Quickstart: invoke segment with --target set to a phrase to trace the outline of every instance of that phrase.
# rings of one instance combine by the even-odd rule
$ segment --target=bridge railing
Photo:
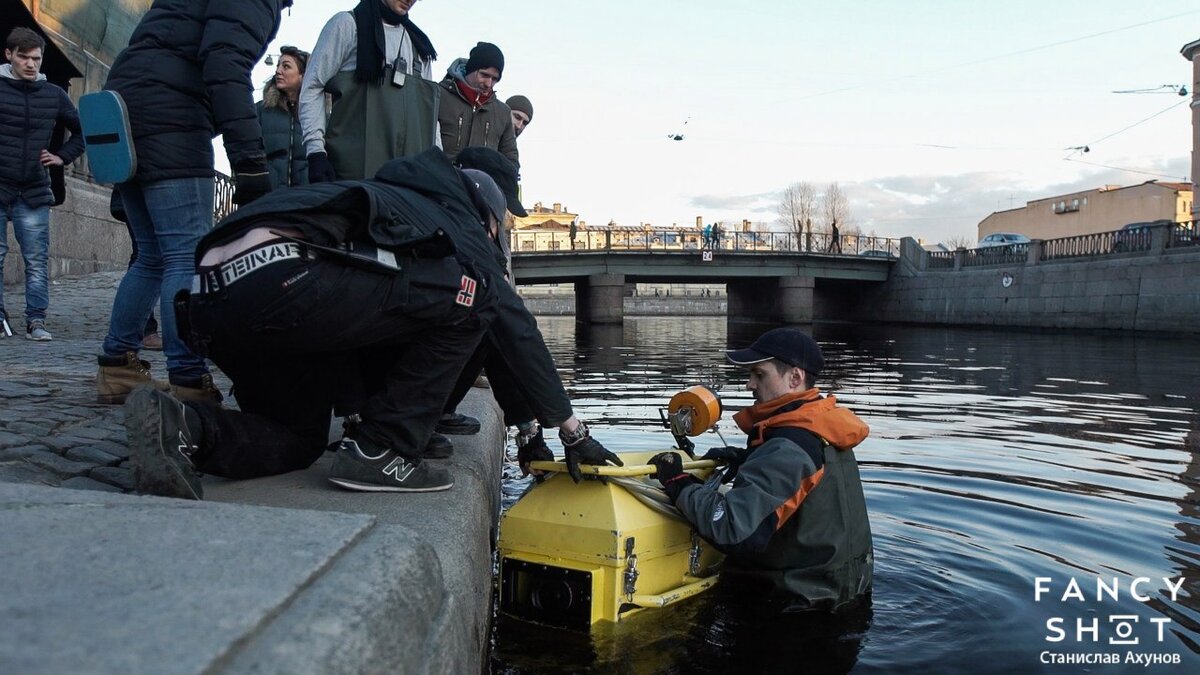
[[[986,248],[966,249],[962,265],[964,267],[972,267],[997,264],[1022,264],[1027,260],[1029,244],[1013,244]]]
[[[723,234],[714,240],[706,240],[702,233],[676,230],[604,230],[591,229],[577,232],[573,238],[568,231],[511,231],[510,245],[514,254],[555,252],[634,251],[680,253],[696,253],[706,249],[724,253],[812,253],[890,258],[899,257],[900,243],[896,239],[858,235],[841,235],[835,239],[828,234],[799,235],[789,232],[733,232]]]
[[[1168,248],[1175,248],[1195,246],[1200,246],[1200,221],[1193,220],[1187,222],[1177,223],[1170,229],[1167,245]]]
[[[953,269],[955,266],[955,251],[929,251],[927,269]]]
[[[214,197],[214,223],[218,222],[222,219],[231,214],[236,208],[233,202],[233,197],[235,190],[235,184],[232,178],[220,172],[216,172],[215,178]]]

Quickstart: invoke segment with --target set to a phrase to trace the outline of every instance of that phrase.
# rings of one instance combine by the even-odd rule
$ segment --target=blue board
[[[115,184],[127,181],[137,172],[137,161],[128,119],[127,109],[122,98],[117,92],[105,90],[81,96],[79,103],[79,113],[90,167],[95,181],[104,184]]]

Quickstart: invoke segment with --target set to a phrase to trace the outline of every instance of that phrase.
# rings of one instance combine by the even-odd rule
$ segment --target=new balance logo
[[[392,476],[399,482],[403,482],[417,467],[413,464],[408,462],[400,456],[391,461],[388,465],[383,468],[383,474]]]
[[[461,281],[460,290],[456,298],[456,303],[466,307],[472,307],[477,286],[477,282],[468,276],[463,275]]]

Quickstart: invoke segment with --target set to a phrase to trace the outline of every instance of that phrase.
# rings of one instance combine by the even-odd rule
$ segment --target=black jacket
[[[20,196],[33,208],[51,205],[53,201],[49,175],[40,160],[41,151],[49,148],[55,125],[61,125],[71,132],[70,139],[56,152],[67,165],[83,154],[84,145],[77,111],[67,95],[61,88],[45,80],[29,81],[11,76],[7,64],[0,73],[0,158],[0,204],[9,205]]]
[[[263,141],[253,102],[250,72],[278,30],[281,9],[290,5],[292,0],[155,0],[133,33],[128,47],[115,60],[104,88],[120,92],[128,109],[138,163],[137,177],[144,181],[213,176],[212,137],[221,133],[232,166],[264,161]]]
[[[236,238],[274,214],[365,214],[360,218],[305,218],[281,221],[300,228],[312,242],[327,246],[364,238],[397,252],[402,265],[405,256],[413,255],[441,233],[449,236],[461,261],[473,267],[480,279],[497,297],[497,315],[489,330],[489,337],[515,373],[541,424],[556,427],[572,415],[571,404],[535,320],[511,285],[506,282],[503,253],[484,230],[461,173],[451,165],[440,149],[433,148],[417,156],[387,161],[373,180],[331,182],[276,190],[233,213],[202,239],[197,249],[197,262],[208,249]]]

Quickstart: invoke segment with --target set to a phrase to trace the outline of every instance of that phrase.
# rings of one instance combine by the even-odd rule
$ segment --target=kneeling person
[[[331,471],[330,481],[346,488],[373,491],[427,491],[447,489],[454,483],[447,471],[426,461],[427,444],[455,379],[488,326],[524,367],[525,383],[542,424],[559,427],[569,463],[620,461],[587,434],[587,428],[576,418],[535,321],[504,279],[486,228],[495,219],[480,192],[500,193],[484,174],[468,180],[436,148],[417,157],[387,163],[374,180],[316,184],[273,193],[236,212],[202,240],[197,252],[199,277],[188,310],[193,339],[233,381],[240,412],[205,403],[182,404],[163,393],[142,388],[128,401],[126,414],[133,451],[136,488],[142,492],[199,499],[197,471],[237,479],[272,475],[309,467],[324,452],[332,410],[346,411],[349,424]]]
[[[747,448],[717,448],[704,457],[728,460],[730,467],[724,478],[733,482],[731,488],[722,495],[719,476],[704,483],[682,471],[680,455],[664,452],[650,459],[669,497],[698,532],[726,554],[721,583],[734,582],[774,597],[787,596],[790,609],[839,609],[868,594],[872,587],[873,553],[870,527],[854,448],[868,436],[869,427],[849,410],[838,406],[834,396],[822,396],[813,383],[825,363],[818,344],[796,328],[777,328],[764,334],[748,348],[728,352],[730,362],[750,368],[748,387],[757,403],[738,412],[733,419],[748,436]]]

